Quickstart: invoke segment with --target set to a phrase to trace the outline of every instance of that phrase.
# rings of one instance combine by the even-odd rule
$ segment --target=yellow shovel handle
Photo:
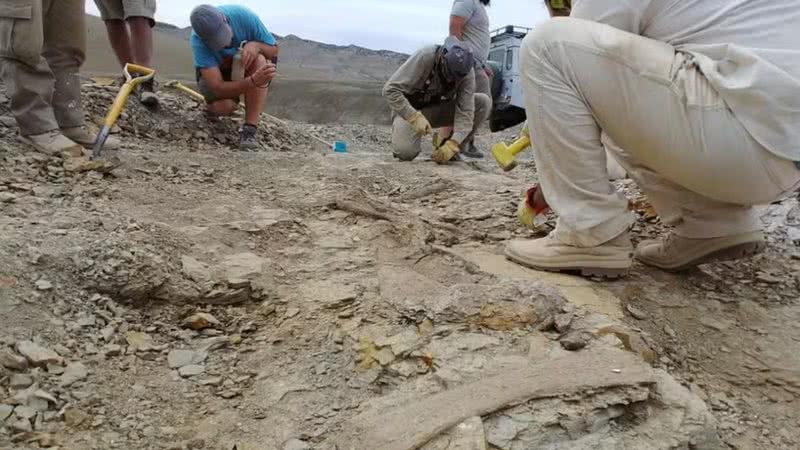
[[[111,108],[107,114],[103,122],[104,126],[111,128],[115,123],[119,117],[126,103],[128,97],[135,87],[131,82],[126,82],[121,88],[117,95]]]
[[[131,81],[137,84],[142,83],[140,82],[148,81],[153,78],[155,74],[155,70],[150,68],[130,63],[127,63],[124,68],[123,71],[127,81]],[[131,77],[131,71],[140,74],[136,77]]]
[[[174,87],[179,90],[187,94],[199,102],[203,103],[207,102],[204,96],[198,92],[182,84],[178,83]]]

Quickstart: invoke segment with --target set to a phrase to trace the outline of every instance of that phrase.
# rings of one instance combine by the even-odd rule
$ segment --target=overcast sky
[[[223,2],[188,0],[158,0],[157,20],[181,26],[189,26],[188,16],[193,6],[203,3],[220,4],[238,3],[247,6],[257,13],[270,31],[281,35],[292,34],[305,38],[327,43],[343,45],[354,44],[373,49],[388,49],[408,53],[423,45],[441,40],[446,36],[449,16],[452,0],[247,0]],[[489,10],[492,28],[497,28],[511,24],[523,26],[532,26],[546,19],[547,13],[541,0],[493,0]],[[87,12],[98,14],[93,1],[87,1]]]

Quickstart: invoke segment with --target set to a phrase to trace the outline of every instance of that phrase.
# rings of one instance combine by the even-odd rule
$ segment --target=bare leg
[[[135,62],[131,50],[131,41],[126,23],[122,20],[106,20],[105,23],[107,30],[109,41],[120,64],[122,66],[130,62]]]
[[[267,87],[261,88],[253,86],[245,94],[245,123],[257,126],[261,113],[265,107],[268,91]],[[244,75],[248,76],[253,72],[265,66],[267,62],[263,55],[259,55],[259,56],[251,69]]]
[[[132,17],[127,19],[127,24],[130,29],[130,35],[132,59],[134,63],[147,67],[151,67],[152,62],[153,44],[153,36],[150,19],[143,17]]]

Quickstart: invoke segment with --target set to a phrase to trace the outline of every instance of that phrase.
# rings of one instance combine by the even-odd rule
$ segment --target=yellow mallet
[[[501,168],[507,172],[515,168],[517,164],[515,160],[516,155],[523,151],[532,144],[528,133],[523,132],[519,138],[513,143],[510,146],[502,142],[494,145],[492,149],[492,154]]]

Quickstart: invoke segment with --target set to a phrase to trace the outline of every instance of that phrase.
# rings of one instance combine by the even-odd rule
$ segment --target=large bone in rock
[[[352,419],[341,434],[333,439],[339,450],[379,449],[384,450],[416,450],[435,437],[471,417],[481,416],[535,399],[553,397],[593,390],[636,385],[654,385],[656,380],[655,371],[631,353],[613,349],[597,349],[596,351],[572,353],[556,359],[505,370],[499,374],[486,376],[478,380],[438,394],[414,399],[402,404],[387,405],[375,410],[366,411]]]

